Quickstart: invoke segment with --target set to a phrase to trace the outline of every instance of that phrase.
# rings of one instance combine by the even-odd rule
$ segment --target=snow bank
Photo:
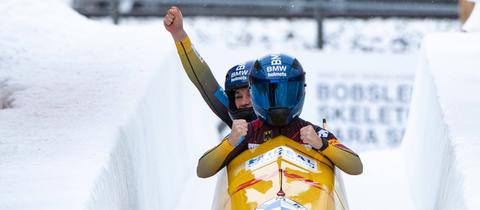
[[[478,161],[478,152],[480,148],[478,133],[478,119],[480,115],[480,102],[475,91],[479,90],[480,75],[478,71],[480,52],[480,36],[476,34],[446,33],[427,36],[423,44],[423,55],[416,76],[409,119],[403,147],[408,161],[408,166],[412,181],[412,196],[416,202],[417,209],[480,209],[480,202],[478,196],[480,165]]]
[[[190,187],[201,190],[212,182],[195,179],[195,163],[201,152],[218,140],[215,134],[215,123],[210,126],[201,124],[202,120],[213,120],[205,106],[190,106],[201,100],[196,91],[183,73],[172,41],[161,25],[117,27],[90,21],[74,12],[61,1],[5,0],[0,6],[0,27],[4,33],[0,33],[0,102],[3,107],[0,112],[0,209],[175,209],[177,205],[184,205],[186,210],[195,205],[201,209],[207,209],[211,202],[202,196],[187,204],[176,204],[177,197],[192,192],[183,189]],[[198,139],[200,131],[206,139]]]

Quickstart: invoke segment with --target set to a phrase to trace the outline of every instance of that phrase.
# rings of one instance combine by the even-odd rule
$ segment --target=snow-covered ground
[[[0,29],[9,33],[0,33],[0,209],[210,209],[216,178],[200,179],[194,174],[197,158],[219,140],[216,128],[218,121],[203,102],[197,91],[188,80],[182,69],[171,38],[158,20],[143,24],[127,24],[120,26],[89,20],[72,11],[62,0],[4,0],[0,6]],[[475,131],[476,119],[480,116],[479,101],[474,96],[480,76],[475,70],[479,66],[480,42],[478,33],[467,34],[453,33],[427,37],[421,53],[411,109],[409,128],[402,148],[361,153],[366,170],[362,176],[344,176],[351,210],[392,209],[479,209],[476,177],[480,172],[476,154],[479,150]],[[250,59],[280,48],[260,46],[254,49],[210,45],[192,30],[192,36],[202,54],[212,67],[217,78],[223,78],[224,69],[237,62]],[[334,59],[343,50],[327,50],[328,54],[291,45],[285,51],[305,58],[305,66],[310,67],[315,65],[311,58]],[[401,58],[394,55],[371,54],[381,63],[399,66],[392,58]],[[315,107],[305,106],[304,115],[318,111]],[[411,65],[411,58],[406,54],[404,65]],[[338,65],[359,64],[349,60]],[[229,38],[207,34],[222,40]],[[367,59],[358,59],[366,63],[374,62]],[[365,55],[352,55],[357,58]]]

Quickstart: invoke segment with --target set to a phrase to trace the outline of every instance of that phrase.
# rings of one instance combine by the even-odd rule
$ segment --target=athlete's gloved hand
[[[164,25],[166,29],[166,30],[170,32],[175,41],[181,41],[186,38],[187,35],[183,27],[183,16],[181,12],[177,7],[173,6],[167,11],[167,12],[163,20]]]
[[[246,136],[248,131],[248,123],[243,119],[239,119],[237,120],[233,120],[231,132],[229,136],[228,137],[228,142],[233,146],[237,146],[239,143],[243,138],[240,138]]]
[[[323,144],[323,142],[321,138],[320,138],[311,124],[300,129],[300,137],[303,142],[312,146],[313,148],[318,149],[322,148]]]

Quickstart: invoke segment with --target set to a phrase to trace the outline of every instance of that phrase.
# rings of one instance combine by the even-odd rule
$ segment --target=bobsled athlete
[[[225,81],[225,90],[218,84],[206,62],[201,58],[199,54],[194,48],[186,32],[183,27],[183,17],[181,12],[178,8],[173,6],[167,12],[163,20],[165,28],[171,34],[173,38],[184,69],[190,79],[194,84],[201,94],[203,98],[213,112],[224,122],[230,127],[232,126],[232,119],[243,119],[246,123],[257,118],[253,110],[248,85],[248,75],[252,67],[254,62],[252,61],[233,66],[227,73]]]
[[[271,54],[258,59],[254,64],[249,77],[249,82],[253,108],[259,118],[249,123],[244,120],[233,120],[231,133],[224,138],[219,145],[208,151],[201,157],[197,166],[197,176],[204,178],[209,177],[215,174],[246,149],[251,149],[277,136],[282,135],[302,144],[307,145],[328,158],[333,164],[348,174],[355,175],[361,174],[363,170],[362,162],[357,154],[340,143],[332,133],[299,117],[302,110],[305,96],[305,73],[300,63],[296,58],[283,54]]]

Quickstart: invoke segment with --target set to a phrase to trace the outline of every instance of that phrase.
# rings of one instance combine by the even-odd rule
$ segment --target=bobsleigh
[[[253,149],[249,149],[240,154],[232,160],[219,176],[216,188],[213,206],[213,210],[347,210],[348,206],[344,192],[343,182],[340,174],[336,172],[335,168],[330,160],[318,152],[284,136],[279,136],[264,143]]]

